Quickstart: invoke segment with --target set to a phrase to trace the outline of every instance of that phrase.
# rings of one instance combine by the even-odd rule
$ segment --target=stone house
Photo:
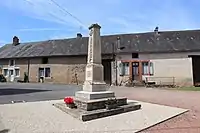
[[[141,81],[154,82],[157,84],[166,84],[189,85],[198,85],[200,81],[199,67],[200,63],[200,59],[198,55],[200,55],[200,30],[174,31],[161,32],[157,30],[153,32],[132,34],[126,34],[103,36],[101,37],[102,49],[102,63],[104,66],[104,78],[107,84],[115,83],[119,84],[124,83],[129,80],[143,82]],[[83,83],[84,79],[84,74],[87,57],[88,38],[77,33],[77,37],[73,38],[56,40],[51,40],[39,42],[19,43],[19,39],[16,37],[13,38],[13,43],[5,45],[0,48],[0,65],[2,72],[8,80],[12,82],[23,78],[25,71],[29,76],[29,82],[40,82],[42,78],[46,82],[69,84],[76,83]],[[121,50],[118,50],[119,47],[125,47]],[[114,62],[114,56],[117,59]]]
[[[7,44],[0,48],[0,63],[1,71],[8,81],[13,82],[19,80],[23,80],[25,72],[29,77],[29,82],[41,82],[41,81],[50,83],[73,84],[73,83],[78,84],[83,83],[85,76],[84,78],[85,72],[84,74],[87,58],[87,48],[88,38],[84,36],[83,38],[81,34],[77,34],[76,38],[67,39],[59,40],[52,40],[40,42],[20,43],[18,37],[14,36],[12,44]],[[102,56],[102,63],[105,67],[104,71],[104,75],[106,83],[111,84],[111,62],[112,58],[111,54],[105,54],[109,52],[109,47],[105,46],[105,52]]]
[[[117,55],[118,71],[117,75],[118,79],[118,83],[125,82],[128,80],[145,81],[151,83],[153,82],[157,84],[171,85],[186,86],[199,86],[200,84],[200,67],[200,30],[173,31],[161,32],[157,30],[150,33],[146,33],[134,34],[131,39],[127,39],[125,44],[127,48],[122,52]]]

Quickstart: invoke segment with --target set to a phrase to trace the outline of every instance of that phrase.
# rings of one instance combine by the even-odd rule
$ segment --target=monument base
[[[128,112],[137,110],[141,109],[141,104],[134,102],[128,103],[126,97],[119,97],[113,98],[117,100],[116,106],[113,108],[106,108],[108,107],[106,102],[109,100],[107,98],[101,99],[90,100],[84,99],[80,99],[76,97],[74,99],[74,102],[77,108],[70,108],[64,103],[60,103],[52,104],[56,107],[66,113],[82,121],[87,121],[96,119],[110,116]],[[111,104],[111,106],[113,105],[115,104]]]
[[[78,106],[76,107],[86,111],[89,111],[101,109],[105,109],[106,107],[106,101],[109,99],[105,98],[103,99],[89,100],[77,98],[74,98],[75,105]],[[117,99],[116,97],[117,102],[117,106],[119,106],[126,105],[127,103],[127,98],[122,97],[118,97]]]
[[[79,99],[92,100],[96,99],[111,98],[115,97],[115,96],[114,92],[110,91],[106,91],[94,92],[80,91],[79,91],[75,93],[75,97]]]
[[[66,104],[62,103],[60,103],[54,104],[54,106],[66,113],[82,121],[88,121],[96,119],[110,116],[119,114],[128,112],[137,110],[141,109],[141,104],[139,104],[136,102],[131,102],[133,103],[129,103],[125,105],[120,106],[114,109],[106,110],[108,109],[101,109],[89,111],[86,111],[78,108],[76,109],[71,109],[66,106]]]
[[[94,82],[96,81],[89,82],[91,81],[85,81],[83,85],[83,91],[90,92],[98,92],[107,91],[108,90],[110,86],[107,85],[104,81],[100,82]]]

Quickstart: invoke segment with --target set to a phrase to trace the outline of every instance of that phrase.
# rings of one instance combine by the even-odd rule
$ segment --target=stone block
[[[106,108],[105,104],[108,99],[107,98],[103,99],[91,100],[87,100],[75,98],[75,103],[78,108],[88,111],[100,109],[104,109]],[[127,98],[122,97],[120,98],[116,98],[118,102],[117,103],[118,106],[126,105],[127,103]]]
[[[83,91],[90,92],[95,92],[106,91],[110,88],[109,87],[105,82],[95,82],[91,83],[87,81],[85,81],[83,87]]]
[[[67,107],[64,103],[60,103],[54,104],[54,106],[66,113],[82,121],[88,121],[96,119],[110,116],[119,114],[128,112],[138,110],[141,108],[141,105],[135,102],[131,103],[129,103],[127,104],[114,109],[108,110],[104,109],[100,109],[91,111],[87,111],[79,109],[71,109]]]
[[[115,95],[113,91],[106,91],[92,92],[83,91],[79,91],[75,93],[75,97],[81,99],[91,100],[98,99],[110,98],[115,97]]]

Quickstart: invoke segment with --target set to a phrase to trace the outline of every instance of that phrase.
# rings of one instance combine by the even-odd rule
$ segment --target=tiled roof
[[[174,31],[160,32],[158,35],[153,32],[146,33],[128,34],[113,35],[105,36],[101,36],[102,48],[102,54],[108,54],[112,53],[112,43],[117,43],[117,37],[120,37],[120,44],[126,48],[120,52],[128,52],[132,53],[136,52],[141,53],[172,52],[195,51],[200,51],[200,30],[189,30],[185,31]],[[23,57],[54,56],[67,56],[82,55],[86,55],[87,53],[88,41],[88,37],[83,37],[81,38],[75,38],[56,40],[51,40],[38,42],[22,43],[16,46],[12,46],[12,44],[8,44],[0,48],[0,58],[19,58]]]

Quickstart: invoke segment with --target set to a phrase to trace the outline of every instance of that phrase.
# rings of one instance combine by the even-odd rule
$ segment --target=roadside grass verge
[[[177,88],[174,90],[187,91],[200,91],[200,87],[196,87],[190,86],[192,87],[183,87]]]

